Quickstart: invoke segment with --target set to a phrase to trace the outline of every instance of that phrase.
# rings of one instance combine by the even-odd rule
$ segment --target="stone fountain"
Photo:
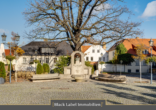
[[[91,67],[87,67],[85,64],[84,58],[84,54],[83,53],[79,51],[76,51],[72,53],[71,56],[71,64],[69,66],[65,67],[64,68],[64,75],[68,75],[69,77],[76,78],[74,79],[78,82],[80,82],[86,79],[89,79],[91,74]]]

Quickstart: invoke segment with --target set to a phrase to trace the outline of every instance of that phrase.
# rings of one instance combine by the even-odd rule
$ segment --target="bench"
[[[99,74],[98,76],[98,80],[101,81],[115,82],[119,82],[126,83],[126,76],[124,75],[119,76],[121,75],[115,75],[103,74]]]
[[[58,73],[54,73],[56,74],[34,74],[32,78],[30,79],[34,82],[40,82],[53,81],[53,79],[59,79],[60,78]]]

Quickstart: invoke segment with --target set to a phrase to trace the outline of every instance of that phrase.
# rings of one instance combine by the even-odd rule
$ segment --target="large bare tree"
[[[114,41],[120,40],[126,37],[132,37],[140,34],[142,32],[137,29],[136,28],[142,23],[140,22],[134,22],[130,21],[129,16],[131,13],[127,8],[126,6],[122,7],[117,4],[122,1],[118,0],[65,0],[36,0],[38,1],[33,1],[29,3],[30,7],[23,12],[29,25],[35,25],[34,29],[27,33],[28,37],[36,39],[45,39],[59,41],[68,41],[74,51],[78,50],[79,51],[81,50],[81,46],[86,43],[104,45],[104,41],[106,45],[107,44]],[[120,17],[124,14],[128,15],[126,20],[124,20]],[[47,37],[50,33],[50,37],[47,38]]]

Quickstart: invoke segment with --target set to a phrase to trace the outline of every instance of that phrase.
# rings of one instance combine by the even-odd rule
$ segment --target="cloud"
[[[139,7],[138,2],[135,2],[135,5],[132,7],[134,7],[134,11],[138,13],[139,13]]]
[[[138,13],[139,13],[139,12],[138,8],[135,8],[134,11]]]
[[[8,35],[9,31],[2,29],[0,29],[0,33],[7,33]]]
[[[156,1],[151,1],[153,2],[148,3],[145,10],[144,11],[141,17],[144,18],[156,16]]]

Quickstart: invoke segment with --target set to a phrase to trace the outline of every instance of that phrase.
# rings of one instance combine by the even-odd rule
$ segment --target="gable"
[[[88,50],[91,46],[81,46],[81,52],[83,53]]]

